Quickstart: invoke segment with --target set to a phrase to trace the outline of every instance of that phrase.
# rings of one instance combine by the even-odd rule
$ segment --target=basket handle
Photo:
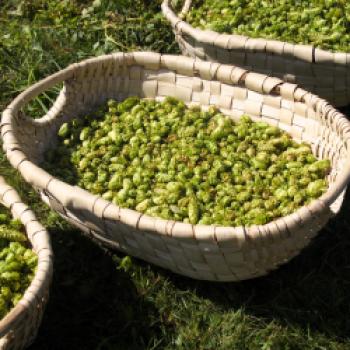
[[[185,0],[182,7],[180,11],[177,15],[178,15],[178,17],[182,19],[187,13],[192,3],[192,0]],[[164,0],[162,4],[162,7],[166,8],[169,11],[174,11],[175,10],[171,0]]]
[[[98,61],[103,65],[107,59],[111,61],[125,55],[122,53],[116,53],[112,55],[104,55],[96,57],[93,57],[85,61],[78,63],[74,63],[63,69],[37,82],[18,95],[6,108],[2,113],[1,128],[7,124],[11,124],[11,120],[16,116],[19,111],[31,101],[39,95],[58,84],[63,83],[63,88],[53,104],[46,114],[41,119],[33,119],[25,115],[20,117],[31,124],[42,123],[44,118],[51,118],[61,110],[62,105],[64,105],[66,101],[66,84],[71,80],[79,79],[81,74],[84,72],[87,66],[96,64]]]
[[[192,3],[192,0],[185,0],[184,4],[179,14],[179,17],[182,18],[187,14],[189,10]]]
[[[64,69],[53,74],[34,84],[28,88],[16,97],[7,107],[2,113],[1,126],[2,127],[7,124],[11,124],[11,120],[15,117],[20,110],[40,94],[60,83],[65,81],[73,76],[74,64]],[[54,102],[52,107],[49,110],[46,115],[48,115],[54,106],[57,111],[60,108],[55,104],[59,103],[63,103],[63,95],[62,90],[58,99]],[[39,119],[33,119],[23,114],[22,118],[32,124],[35,124]]]
[[[342,205],[348,185],[350,184],[350,153],[348,153],[345,162],[344,160],[345,165],[340,174],[338,179],[337,179],[336,183],[332,184],[332,191],[328,191],[322,195],[319,199],[328,207],[329,207],[333,215],[338,214],[342,206]],[[346,144],[346,148],[350,150],[350,139],[349,141],[350,134],[346,133],[347,139]]]

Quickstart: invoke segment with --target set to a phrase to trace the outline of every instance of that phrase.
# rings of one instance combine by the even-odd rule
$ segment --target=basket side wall
[[[36,219],[34,214],[21,200],[16,191],[5,183],[2,177],[0,177],[0,199],[1,203],[10,209],[14,218],[20,219],[26,229],[26,232],[34,250],[38,256],[38,265],[36,273],[32,282],[19,302],[0,322],[0,348],[3,350],[20,350],[30,345],[36,337],[39,327],[41,323],[45,307],[49,297],[49,290],[52,274],[52,251],[47,231],[44,228]]]

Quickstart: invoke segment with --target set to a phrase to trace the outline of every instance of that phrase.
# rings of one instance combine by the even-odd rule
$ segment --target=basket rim
[[[48,232],[37,220],[34,213],[28,206],[23,203],[16,190],[7,184],[4,178],[0,175],[0,202],[11,211],[12,216],[19,219],[25,228],[26,235],[31,244],[31,249],[37,254],[38,258],[37,270],[32,281],[16,306],[7,313],[4,318],[0,319],[0,339],[8,334],[8,332],[15,328],[25,319],[27,314],[33,309],[38,307],[35,305],[38,294],[43,294],[49,287],[51,281],[53,269],[52,263],[53,255],[52,249]],[[23,220],[21,216],[24,212],[30,215],[31,219],[27,220]]]
[[[197,41],[206,44],[217,46],[223,49],[230,50],[229,43],[232,38],[242,43],[241,47],[233,46],[235,47],[230,49],[240,49],[250,51],[257,53],[265,53],[273,55],[277,54],[284,57],[292,57],[313,64],[336,64],[337,66],[350,67],[350,52],[335,52],[318,48],[313,45],[299,44],[295,44],[278,40],[260,38],[254,38],[249,36],[236,34],[225,34],[209,30],[204,30],[192,26],[187,22],[182,19],[176,14],[171,5],[171,0],[163,0],[161,7],[163,15],[171,24],[175,31],[189,35]],[[191,6],[191,0],[185,0],[185,3],[180,14],[186,14]],[[249,47],[244,46],[248,43],[250,43]]]
[[[63,205],[78,206],[79,198],[89,203],[92,213],[97,202],[101,208],[102,204],[118,213],[119,221],[130,226],[130,221],[137,225],[141,217],[165,227],[167,223],[173,223],[180,224],[184,231],[192,231],[192,235],[180,235],[184,238],[195,237],[193,233],[197,229],[202,232],[205,228],[209,231],[218,229],[227,234],[220,237],[214,233],[216,239],[222,241],[238,235],[246,234],[246,229],[252,230],[256,229],[261,232],[268,231],[273,227],[285,227],[286,219],[298,226],[306,211],[314,216],[321,212],[343,194],[350,180],[350,123],[345,116],[334,108],[324,100],[300,88],[296,84],[285,83],[278,79],[251,72],[232,66],[209,62],[199,61],[195,59],[178,55],[166,55],[150,52],[135,52],[131,53],[117,53],[90,58],[71,65],[37,82],[25,90],[14,99],[3,112],[1,123],[1,133],[4,143],[4,149],[9,160],[15,168],[19,170],[24,178],[33,185],[37,181],[36,187],[41,187],[43,191],[49,191],[48,187],[60,187],[60,191],[65,190],[75,194],[73,199],[67,200]],[[48,173],[43,169],[28,159],[18,146],[14,147],[7,143],[3,136],[7,134],[16,138],[10,126],[14,121],[14,114],[29,101],[45,90],[57,84],[81,75],[85,66],[102,65],[107,61],[112,59],[129,66],[134,65],[145,66],[144,61],[149,64],[156,65],[158,70],[163,69],[175,72],[180,57],[193,65],[197,63],[205,67],[216,67],[214,79],[219,82],[228,83],[216,75],[222,69],[239,69],[244,72],[243,78],[239,80],[243,86],[252,91],[264,92],[247,83],[246,79],[259,77],[278,80],[271,91],[282,97],[281,92],[285,88],[295,87],[293,97],[295,102],[300,101],[315,109],[324,111],[341,120],[344,140],[347,151],[347,158],[344,169],[337,179],[322,196],[292,213],[286,216],[281,217],[263,225],[242,226],[194,225],[172,220],[167,220],[146,215],[132,209],[122,208],[103,198],[77,186],[72,186]],[[35,179],[28,179],[25,171],[20,169],[21,166],[29,166],[32,171],[37,173]],[[119,216],[120,210],[130,215],[131,220],[124,220]],[[28,117],[22,117],[33,123],[41,123],[47,116],[34,120]],[[157,230],[154,224],[153,232],[164,233]],[[46,184],[44,189],[42,183]]]

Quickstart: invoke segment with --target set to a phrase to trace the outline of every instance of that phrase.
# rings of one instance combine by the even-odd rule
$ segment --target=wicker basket
[[[350,53],[334,53],[306,45],[295,45],[280,41],[250,38],[245,36],[221,34],[211,31],[194,28],[186,22],[181,19],[189,10],[191,6],[191,0],[185,0],[183,8],[178,17],[171,6],[171,0],[164,0],[162,7],[163,13],[172,26],[177,41],[184,55],[225,64],[233,64],[252,71],[280,78],[287,82],[295,83],[327,100],[337,106],[344,106],[350,103]]]
[[[149,52],[120,53],[93,58],[71,66],[52,75],[30,87],[18,96],[3,113],[1,131],[6,155],[14,167],[41,193],[43,200],[69,221],[104,244],[186,276],[198,279],[225,281],[241,280],[263,275],[295,256],[340,208],[350,173],[350,124],[346,118],[323,100],[292,84],[256,73],[250,73],[240,68],[192,59],[188,57],[164,55]],[[329,157],[332,162],[332,170],[329,176],[330,188],[321,198],[292,214],[262,226],[242,227],[220,227],[188,224],[151,217],[132,210],[121,208],[78,187],[69,185],[50,175],[40,167],[44,151],[55,145],[57,131],[61,124],[73,118],[86,114],[111,97],[120,100],[133,95],[161,100],[166,96],[174,96],[188,103],[200,104],[204,109],[214,103],[224,113],[237,120],[243,113],[251,115],[254,120],[264,120],[287,131],[297,140],[311,143],[315,154],[320,158]],[[40,119],[30,119],[22,110],[28,102],[44,91],[64,81],[64,88],[47,114]]]
[[[48,234],[44,228],[37,220],[34,214],[29,207],[23,204],[16,191],[5,183],[4,179],[0,176],[0,202],[10,209],[14,218],[19,218],[25,227],[29,239],[35,252],[38,256],[38,264],[37,271],[32,282],[19,302],[4,318],[0,320],[0,350],[9,350],[22,349],[30,345],[35,338],[40,325],[46,303],[49,296],[49,290],[52,274],[52,259],[53,255]]]

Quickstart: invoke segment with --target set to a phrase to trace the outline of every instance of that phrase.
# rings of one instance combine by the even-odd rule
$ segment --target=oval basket
[[[191,6],[191,0],[185,0],[181,13],[177,15],[171,5],[171,0],[165,0],[162,4],[162,12],[172,26],[176,39],[183,54],[205,60],[227,64],[233,64],[252,71],[280,78],[287,82],[295,83],[327,100],[336,106],[344,106],[350,103],[350,53],[335,53],[316,48],[310,45],[299,45],[273,40],[269,40],[238,35],[219,34],[213,31],[195,28],[181,19],[189,10]]]
[[[240,68],[196,60],[182,56],[161,55],[149,52],[119,53],[93,58],[70,66],[33,85],[18,96],[3,113],[1,131],[4,149],[10,162],[41,194],[44,201],[69,221],[104,244],[186,276],[198,279],[222,281],[231,281],[251,278],[265,274],[296,255],[326,223],[331,216],[339,210],[350,174],[350,124],[342,114],[334,109],[325,101],[292,84],[284,83],[278,79],[255,73],[250,73]],[[264,120],[287,131],[297,140],[311,143],[314,153],[320,158],[329,157],[332,163],[332,170],[329,176],[330,187],[322,197],[292,214],[265,225],[248,227],[220,227],[188,224],[151,217],[132,210],[121,208],[76,186],[72,186],[59,180],[39,167],[45,150],[55,146],[57,131],[62,123],[90,112],[110,98],[121,100],[134,95],[161,100],[166,96],[173,96],[189,104],[200,104],[204,109],[215,103],[225,114],[237,120],[243,113],[252,116],[253,120]],[[40,93],[63,81],[65,85],[52,107],[42,119],[32,119],[23,113],[23,107]]]
[[[49,291],[52,275],[52,262],[53,256],[49,236],[46,230],[37,220],[34,214],[27,205],[24,204],[18,194],[11,186],[7,185],[3,178],[0,175],[0,202],[5,206],[10,209],[14,218],[18,218],[23,224],[32,248],[38,257],[38,264],[36,273],[30,285],[25,292],[22,298],[18,303],[4,318],[0,320],[0,350],[19,350],[25,348],[31,344],[35,338],[42,319],[43,314],[49,295]]]

